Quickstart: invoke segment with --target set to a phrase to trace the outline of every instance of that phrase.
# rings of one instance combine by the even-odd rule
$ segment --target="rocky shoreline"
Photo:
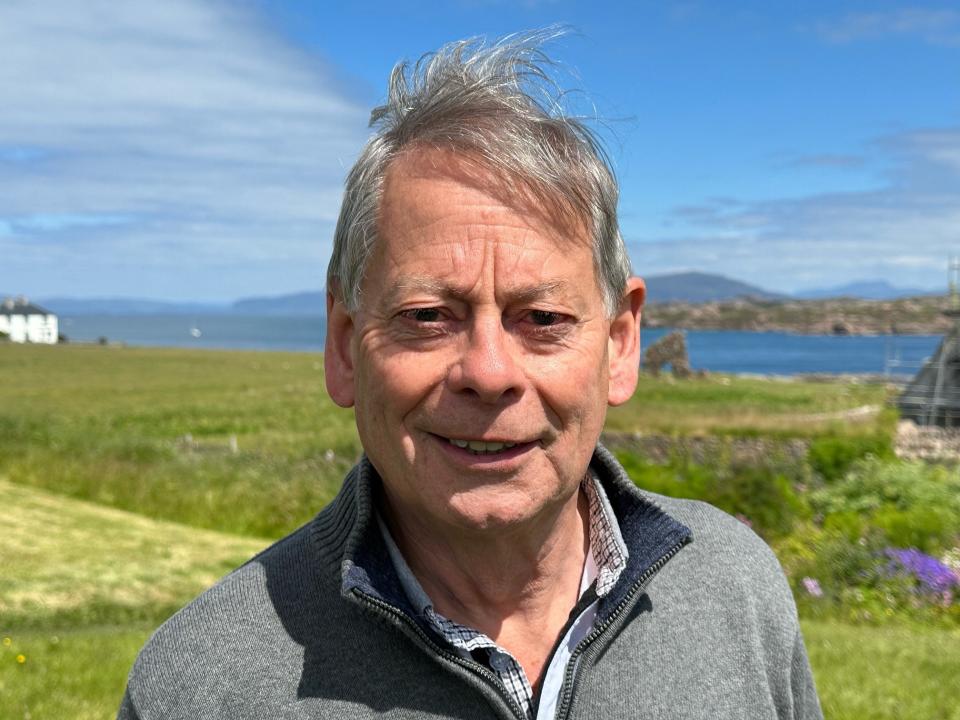
[[[767,332],[771,331],[815,335],[887,335],[942,334],[948,331],[953,322],[941,312],[948,307],[948,299],[942,296],[922,296],[881,301],[844,298],[817,300],[774,300],[751,298],[702,303],[671,302],[659,304],[652,298],[644,311],[643,326],[651,328],[664,327],[697,330],[729,330]]]

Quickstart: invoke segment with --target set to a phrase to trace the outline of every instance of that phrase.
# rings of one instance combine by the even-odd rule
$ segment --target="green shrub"
[[[836,530],[850,540],[861,538],[869,527],[875,528],[887,544],[898,547],[914,547],[925,552],[934,552],[947,548],[960,531],[960,475],[957,471],[918,462],[885,461],[873,458],[859,461],[844,478],[812,494],[810,500],[813,510],[822,518],[825,529]]]
[[[808,462],[813,470],[828,482],[839,480],[850,470],[855,463],[869,456],[889,460],[895,458],[891,437],[887,433],[862,436],[846,436],[832,435],[815,439],[811,442],[808,452]]]
[[[851,511],[844,511],[835,513],[826,517],[823,522],[823,528],[828,531],[836,533],[840,535],[850,542],[855,542],[865,535],[867,528],[867,523],[865,519],[861,514]]]
[[[767,538],[780,537],[789,533],[797,521],[810,515],[809,507],[804,497],[796,492],[789,478],[782,473],[769,468],[733,465],[721,462],[708,466],[675,459],[666,465],[654,465],[629,452],[620,452],[617,456],[635,483],[645,490],[669,496],[703,500],[748,522],[761,535]]]
[[[889,504],[884,506],[873,515],[872,522],[878,529],[882,531],[892,547],[915,548],[928,553],[934,553],[948,546],[954,535],[960,531],[954,515],[947,507],[911,507],[905,510],[901,510]]]

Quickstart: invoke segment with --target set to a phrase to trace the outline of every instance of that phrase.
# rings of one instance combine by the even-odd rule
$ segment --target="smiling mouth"
[[[475,455],[482,455],[495,454],[516,447],[518,443],[510,442],[502,442],[496,441],[490,442],[475,440],[467,440],[452,438],[446,438],[447,442],[459,448],[464,449]]]

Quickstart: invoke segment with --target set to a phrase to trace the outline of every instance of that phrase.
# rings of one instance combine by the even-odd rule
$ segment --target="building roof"
[[[5,298],[0,305],[0,315],[12,316],[15,315],[49,315],[55,314],[29,301],[26,297],[21,296],[14,298]]]
[[[960,321],[945,336],[935,353],[907,386],[898,401],[902,418],[911,420],[921,425],[935,425],[943,427],[960,427]]]

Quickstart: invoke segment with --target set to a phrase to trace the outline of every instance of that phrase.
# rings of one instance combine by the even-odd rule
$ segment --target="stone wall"
[[[909,460],[923,460],[929,462],[960,463],[960,429],[956,428],[926,427],[921,427],[908,420],[898,423],[895,445],[895,451],[898,457]]]
[[[809,447],[809,441],[801,439],[782,440],[763,437],[679,436],[631,433],[614,433],[604,432],[601,437],[601,442],[612,451],[621,450],[632,452],[655,464],[665,464],[674,458],[681,458],[699,464],[705,464],[721,459],[735,465],[760,466],[779,466],[785,463],[804,463]]]

